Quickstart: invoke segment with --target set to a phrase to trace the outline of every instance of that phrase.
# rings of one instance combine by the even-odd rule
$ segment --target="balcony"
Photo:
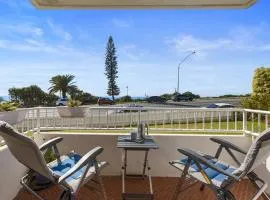
[[[40,144],[47,140],[56,136],[61,136],[65,140],[58,146],[62,154],[74,150],[82,154],[97,145],[104,147],[104,151],[99,159],[108,161],[110,164],[103,172],[105,183],[108,193],[109,199],[120,199],[121,191],[121,151],[116,146],[117,136],[128,133],[138,125],[142,121],[150,125],[150,133],[161,148],[157,149],[150,152],[150,163],[152,167],[153,185],[156,199],[169,199],[172,192],[175,188],[177,179],[180,173],[169,165],[168,161],[177,159],[181,155],[175,150],[179,147],[186,147],[212,154],[216,151],[217,145],[209,141],[209,137],[215,136],[224,138],[247,150],[253,139],[263,131],[269,127],[269,118],[270,112],[256,110],[238,109],[174,108],[161,107],[141,108],[105,107],[87,107],[87,115],[83,118],[61,118],[57,112],[57,108],[51,107],[45,108],[38,107],[36,108],[29,108],[25,118],[21,123],[14,125],[18,130],[27,134],[34,138],[37,143]],[[2,147],[0,147],[0,166],[2,166],[0,172],[1,179],[0,184],[0,193],[2,199],[34,199],[31,195],[24,191],[20,191],[19,179],[26,169],[14,159],[2,140]],[[210,191],[206,190],[202,192],[198,190],[199,185],[195,185],[183,194],[180,199],[214,199]],[[233,191],[236,195],[237,199],[250,199],[254,188],[249,184],[248,180],[244,180],[237,185]],[[142,154],[130,152],[129,157],[128,172],[137,173],[141,171],[142,159],[138,159]],[[128,180],[128,190],[132,190],[133,192],[146,190],[148,185],[144,180]],[[256,172],[268,182],[270,179],[268,169],[270,169],[270,159],[265,165],[261,165]],[[53,187],[40,193],[48,199],[55,199],[60,194],[58,188]],[[89,198],[91,194],[82,188],[80,199],[85,199]],[[222,160],[234,164],[234,161],[226,154],[222,155]],[[244,159],[239,154],[239,159]],[[98,199],[94,195],[92,199]]]

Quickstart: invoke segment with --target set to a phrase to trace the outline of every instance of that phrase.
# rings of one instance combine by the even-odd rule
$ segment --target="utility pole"
[[[127,97],[129,95],[128,92],[128,86],[126,86],[127,92]]]
[[[183,58],[183,59],[178,65],[178,75],[177,90],[178,94],[179,92],[179,84],[180,80],[179,82],[180,74],[179,76],[180,70],[180,66],[190,57],[196,53],[196,51],[193,51],[191,52]]]

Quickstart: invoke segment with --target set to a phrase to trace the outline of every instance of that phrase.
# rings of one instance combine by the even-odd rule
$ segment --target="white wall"
[[[168,164],[169,161],[179,159],[180,155],[176,149],[180,147],[186,147],[195,150],[199,150],[213,155],[217,149],[217,145],[209,140],[210,136],[178,135],[153,135],[154,138],[159,145],[160,149],[150,151],[150,161],[152,169],[152,176],[164,176],[162,177],[178,176],[179,172]],[[74,150],[82,154],[86,153],[92,148],[98,145],[104,147],[104,151],[99,159],[108,161],[110,165],[102,171],[104,175],[120,175],[121,163],[121,150],[116,148],[116,143],[118,135],[106,134],[87,134],[83,133],[79,134],[75,133],[71,134],[66,133],[62,134],[56,133],[35,135],[36,140],[39,145],[46,140],[57,136],[61,136],[64,138],[63,142],[59,145],[60,153],[66,153],[72,150]],[[20,188],[19,180],[25,172],[25,168],[14,159],[7,147],[0,147],[0,188],[1,200],[10,200],[14,198]],[[142,169],[143,154],[134,152],[129,154],[128,172],[133,173],[139,173]],[[247,150],[251,143],[251,139],[243,136],[217,136],[222,137],[236,144]],[[258,172],[264,179],[270,181],[270,175],[264,166],[261,166]],[[222,154],[222,158],[223,160],[233,164],[233,161],[226,154]],[[270,161],[268,163],[270,166]]]
[[[15,197],[21,186],[19,182],[20,178],[25,174],[26,168],[22,165],[14,158],[9,150],[5,145],[4,147],[0,147],[0,199],[3,200],[11,200]]]

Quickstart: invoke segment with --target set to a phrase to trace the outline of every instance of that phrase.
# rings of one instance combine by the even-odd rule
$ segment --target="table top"
[[[132,141],[130,135],[126,135],[128,136],[119,136],[117,142],[117,146],[118,148],[131,149],[158,149],[159,147],[158,145],[151,136],[146,136],[146,138],[143,143],[137,143],[136,141]]]

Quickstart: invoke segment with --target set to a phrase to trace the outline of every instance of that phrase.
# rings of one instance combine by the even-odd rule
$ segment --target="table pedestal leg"
[[[125,149],[123,150],[122,151],[122,169],[121,167],[122,175],[122,193],[125,193],[125,178],[126,174],[127,162],[127,150]]]

